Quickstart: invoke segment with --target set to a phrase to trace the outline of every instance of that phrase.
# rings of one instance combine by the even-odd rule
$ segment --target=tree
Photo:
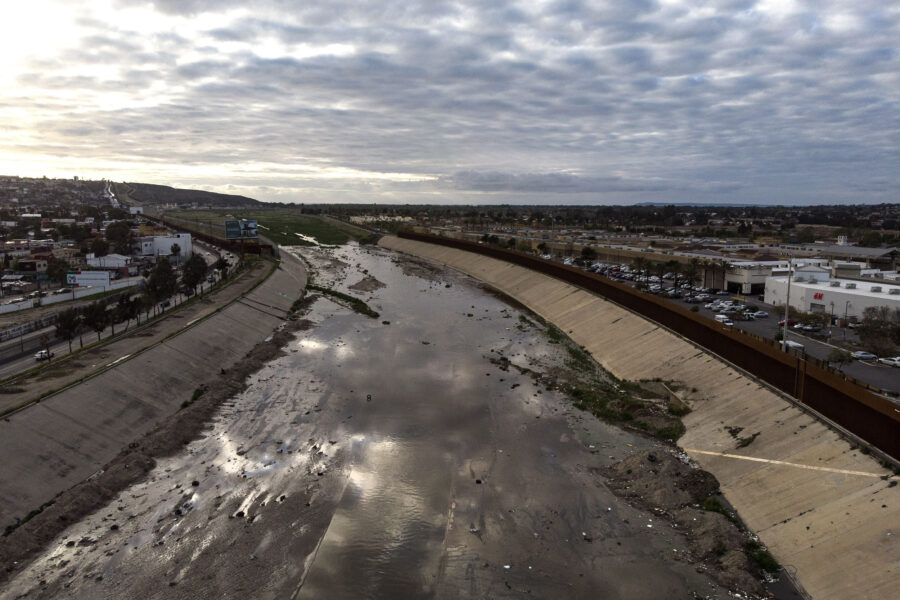
[[[537,250],[542,254],[547,254],[549,249],[547,244],[544,242],[540,242],[537,246]]]
[[[836,364],[839,370],[844,364],[848,363],[852,360],[852,356],[850,352],[844,349],[835,347],[831,350],[826,359],[827,362]]]
[[[796,242],[801,243],[811,243],[815,241],[815,234],[813,229],[809,227],[805,227],[799,231],[796,237]]]
[[[666,262],[665,266],[668,271],[673,273],[673,289],[678,289],[678,279],[682,268],[682,264],[676,260],[673,259]]]
[[[135,299],[135,307],[138,327],[140,324],[140,313],[144,311],[146,319],[149,319],[151,309],[152,309],[155,304],[154,298],[148,294],[144,294]]]
[[[113,246],[116,252],[124,255],[128,255],[132,253],[133,236],[130,225],[125,221],[117,221],[107,226],[105,234],[107,239]]]
[[[71,269],[71,265],[65,260],[58,259],[48,264],[47,273],[50,279],[60,285],[66,285],[67,281],[67,272]]]
[[[100,239],[96,239],[91,242],[90,251],[97,257],[106,256],[108,252],[109,248],[109,244],[106,240]]]
[[[101,334],[109,322],[109,316],[105,304],[102,300],[89,304],[85,309],[83,315],[86,324],[98,334],[98,342],[101,338]]]
[[[175,290],[177,282],[176,277],[171,265],[168,260],[162,259],[158,263],[150,275],[147,284],[147,291],[154,301],[160,301],[171,297]]]
[[[585,246],[582,248],[581,255],[582,259],[586,262],[593,262],[597,257],[597,252],[590,246]]]
[[[184,284],[194,289],[206,277],[207,267],[205,260],[198,254],[193,254],[186,262],[183,267],[183,272],[182,277]]]
[[[693,257],[688,263],[682,266],[682,271],[689,284],[693,286],[698,278],[699,270],[699,259]]]
[[[862,323],[857,329],[861,343],[865,349],[879,356],[893,355],[897,345],[900,345],[900,309],[892,310],[886,306],[870,307],[864,309]]]
[[[56,327],[56,336],[68,342],[70,354],[72,351],[72,341],[77,333],[81,323],[81,317],[75,309],[69,308],[58,313]]]
[[[123,294],[119,299],[115,311],[116,321],[125,321],[125,330],[126,333],[131,319],[135,318],[138,311],[136,301],[132,300],[127,294]]]

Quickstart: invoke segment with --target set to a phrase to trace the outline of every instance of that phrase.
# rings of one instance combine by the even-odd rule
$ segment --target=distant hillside
[[[238,195],[223,194],[199,190],[174,188],[168,186],[138,183],[127,183],[130,189],[129,194],[133,199],[143,204],[176,204],[182,206],[190,206],[194,204],[205,207],[241,207],[258,206],[262,203],[254,199]]]

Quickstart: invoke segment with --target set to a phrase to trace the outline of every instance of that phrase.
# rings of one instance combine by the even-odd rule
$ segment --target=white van
[[[797,350],[805,353],[805,346],[795,341],[788,340],[784,342],[786,348]]]
[[[729,316],[724,314],[718,314],[714,316],[715,320],[716,321],[720,323],[724,323],[731,320]]]

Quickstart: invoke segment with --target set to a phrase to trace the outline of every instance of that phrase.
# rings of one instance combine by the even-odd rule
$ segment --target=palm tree
[[[699,272],[699,259],[695,258],[691,258],[687,264],[682,265],[682,271],[685,277],[691,285],[694,285],[697,279]]]
[[[673,289],[678,289],[678,277],[681,271],[682,265],[677,260],[671,259],[665,263],[666,270],[673,273],[674,277],[673,284]]]

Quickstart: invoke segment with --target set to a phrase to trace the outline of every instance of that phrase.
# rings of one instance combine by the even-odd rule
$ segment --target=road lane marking
[[[722,452],[706,451],[694,449],[685,449],[685,452],[738,459],[756,462],[760,462],[779,465],[788,466],[810,470],[814,470],[834,473],[883,478],[884,474],[848,470],[800,464],[783,461],[726,453]],[[899,479],[896,475],[888,479]]]
[[[131,356],[131,354],[129,354],[119,358],[112,362],[107,364],[106,367],[110,367],[115,365],[118,363],[123,361]]]

